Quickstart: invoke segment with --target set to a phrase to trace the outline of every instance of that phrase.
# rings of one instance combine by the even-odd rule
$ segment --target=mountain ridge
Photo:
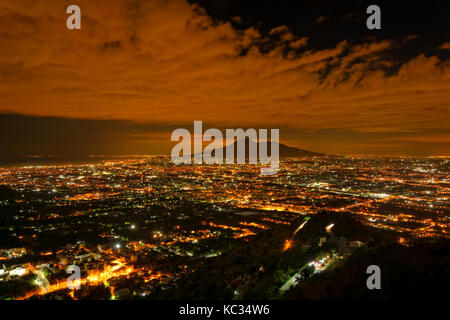
[[[326,156],[327,154],[297,148],[286,145],[282,143],[278,143],[279,145],[279,158],[294,158],[315,157]],[[247,138],[245,142],[245,153],[246,159],[248,159],[249,151],[249,139]],[[237,147],[239,140],[237,140],[233,143],[234,155],[234,159],[238,158],[237,157]],[[271,156],[271,144],[268,140],[267,147],[267,154]],[[229,145],[222,147],[222,152],[224,159],[226,156],[226,150]],[[261,142],[255,142],[257,145],[257,154],[259,155],[259,146]],[[192,157],[195,157],[196,154],[193,154]]]

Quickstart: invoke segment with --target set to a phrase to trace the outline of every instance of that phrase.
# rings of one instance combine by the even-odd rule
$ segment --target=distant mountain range
[[[325,156],[326,154],[314,152],[285,145],[286,144],[279,143],[279,158],[297,158],[312,157]],[[249,141],[250,140],[246,139],[245,144],[245,150],[246,158],[248,158],[249,152]],[[238,141],[233,142],[234,152],[234,156],[236,160],[237,157],[237,149]],[[269,157],[271,154],[271,145],[270,141],[267,145],[268,153]],[[226,153],[226,147],[222,147],[222,152],[225,159]],[[257,150],[259,153],[260,142],[257,142]]]
[[[111,160],[137,157],[138,158],[142,158],[146,155],[82,155],[76,156],[60,155],[62,156],[48,155],[37,156],[29,155],[0,155],[0,167],[17,166],[35,166],[75,164],[94,164],[106,160]],[[294,158],[317,157],[328,155],[326,154],[314,152],[285,145],[286,144],[279,143],[279,156],[281,159],[286,158]],[[245,145],[246,158],[248,159],[249,149],[248,138]],[[235,160],[237,157],[237,145],[238,141],[234,142]],[[267,147],[269,156],[271,153],[271,145],[269,141]],[[226,147],[223,147],[223,151],[224,159],[226,154]],[[257,145],[257,149],[259,152],[259,142]]]
[[[281,158],[289,158],[289,157],[293,158],[310,157],[321,156],[325,156],[326,154],[314,152],[306,150],[288,146],[281,143],[279,145],[279,153]]]

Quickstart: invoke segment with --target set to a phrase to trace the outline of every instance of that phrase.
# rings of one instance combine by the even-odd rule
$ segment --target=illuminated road
[[[283,292],[288,290],[292,287],[298,284],[299,280],[301,276],[301,274],[300,276],[301,270],[300,270],[296,272],[296,274],[287,281],[285,283],[280,289],[280,291],[284,291]]]
[[[41,270],[38,270],[34,271],[34,273],[37,277],[36,283],[37,283],[42,290],[42,291],[47,292],[48,288],[49,290],[50,285],[47,279]]]

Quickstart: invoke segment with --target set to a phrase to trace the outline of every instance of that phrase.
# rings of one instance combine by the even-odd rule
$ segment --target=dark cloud
[[[143,154],[168,153],[170,146],[166,144],[161,145],[161,140],[170,142],[170,132],[182,124],[140,123],[131,121],[115,120],[75,119],[55,117],[36,117],[17,114],[0,114],[0,146],[3,155],[49,155],[47,154],[70,156],[98,154],[108,154],[112,155],[128,153],[135,154]]]
[[[119,40],[115,40],[117,41],[104,42],[101,47],[102,47],[102,50],[115,49],[119,49],[121,46],[121,41]]]

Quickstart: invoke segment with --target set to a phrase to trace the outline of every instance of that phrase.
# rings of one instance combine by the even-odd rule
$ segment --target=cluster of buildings
[[[12,243],[23,243],[23,248],[9,248],[0,250],[0,263],[7,263],[28,255],[37,256],[47,264],[49,286],[55,281],[60,286],[67,265],[79,265],[85,274],[85,283],[93,285],[117,277],[131,277],[136,273],[145,284],[145,279],[162,279],[144,267],[148,257],[156,255],[160,261],[181,257],[196,259],[204,259],[215,256],[226,250],[231,241],[246,241],[276,225],[287,226],[296,218],[322,210],[352,213],[364,223],[377,228],[399,231],[410,237],[448,237],[450,229],[449,184],[449,160],[445,158],[416,158],[321,157],[283,160],[277,175],[261,176],[257,165],[173,165],[168,157],[121,159],[96,164],[0,168],[0,185],[5,185],[16,191],[20,197],[1,205],[11,211],[8,220],[0,226],[0,230],[10,238]],[[11,277],[19,277],[36,271],[36,265],[26,261],[19,265],[6,265],[0,268],[0,279],[5,281]],[[114,298],[126,291],[115,291]]]

